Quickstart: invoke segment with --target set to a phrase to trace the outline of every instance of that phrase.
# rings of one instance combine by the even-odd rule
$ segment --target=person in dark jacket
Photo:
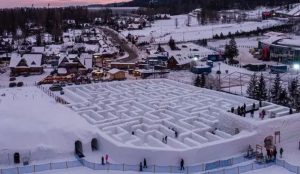
[[[277,149],[275,148],[273,153],[274,155],[274,160],[278,159],[277,158]]]
[[[280,148],[280,157],[281,159],[284,151],[283,148]]]
[[[139,171],[142,172],[143,171],[143,167],[142,162],[140,162],[139,167]]]
[[[104,165],[105,165],[104,161],[104,157],[102,155],[101,160],[101,164]]]
[[[144,159],[144,163],[143,168],[147,168],[147,162],[145,158]]]
[[[184,170],[184,161],[185,160],[181,159],[180,166],[180,170]]]

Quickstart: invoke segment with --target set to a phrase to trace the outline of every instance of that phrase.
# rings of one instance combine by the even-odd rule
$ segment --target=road
[[[138,48],[134,45],[130,43],[129,43],[124,39],[126,38],[121,38],[119,34],[115,31],[111,29],[102,27],[104,28],[101,28],[106,35],[112,38],[111,41],[116,45],[120,45],[121,48],[127,52],[129,56],[128,57],[121,60],[119,61],[122,62],[134,62],[138,60],[139,60]]]

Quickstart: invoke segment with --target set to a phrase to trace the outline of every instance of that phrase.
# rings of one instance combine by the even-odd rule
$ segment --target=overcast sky
[[[0,0],[0,8],[4,8],[21,7],[30,7],[33,3],[35,7],[46,6],[49,2],[51,6],[60,6],[79,5],[98,4],[103,3],[101,4],[110,3],[124,1],[129,1],[127,0]]]

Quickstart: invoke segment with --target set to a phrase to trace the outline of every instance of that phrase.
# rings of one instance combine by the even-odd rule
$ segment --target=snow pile
[[[96,135],[94,129],[83,119],[74,112],[68,109],[68,108],[57,103],[51,98],[35,87],[24,87],[26,88],[10,89],[1,89],[0,92],[1,95],[0,100],[0,149],[0,163],[9,163],[8,158],[8,154],[10,157],[10,162],[12,161],[14,152],[20,152],[22,158],[25,156],[29,157],[31,160],[51,158],[59,156],[72,155],[74,150],[74,142],[77,140],[81,140],[84,144],[88,144]]]

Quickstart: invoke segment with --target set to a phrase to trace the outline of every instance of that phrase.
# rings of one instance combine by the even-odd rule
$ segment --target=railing
[[[161,173],[183,173],[187,174],[189,173],[202,172],[202,174],[238,174],[269,167],[273,165],[277,165],[283,167],[289,171],[298,174],[300,174],[300,167],[298,166],[292,165],[285,161],[277,159],[276,163],[260,164],[253,162],[249,164],[240,166],[232,167],[230,166],[245,162],[248,160],[243,157],[238,157],[225,160],[221,160],[210,163],[191,166],[185,166],[184,170],[180,170],[180,166],[166,166],[150,165],[146,168],[142,168],[142,172]],[[140,172],[140,165],[115,164],[102,164],[90,162],[84,159],[80,159],[78,160],[62,162],[59,162],[44,164],[31,165],[18,167],[4,169],[0,169],[0,174],[19,174],[40,172],[45,171],[59,169],[64,169],[83,166],[89,168],[93,170],[112,171],[125,171]]]
[[[291,172],[298,174],[300,174],[300,166],[296,166],[289,163],[284,160],[277,159],[276,162],[277,165],[282,167],[286,169]]]
[[[10,168],[4,169],[0,169],[0,174],[15,174],[32,173],[45,171],[59,169],[65,169],[69,168],[83,166],[95,170],[129,171],[135,171],[137,172],[141,170],[139,165],[115,164],[106,164],[104,165],[97,163],[90,162],[84,159],[78,159],[73,161],[59,162],[44,164],[32,165]],[[191,166],[185,166],[185,170],[180,170],[180,166],[168,166],[150,165],[146,168],[142,168],[142,172],[163,173],[186,173],[203,172],[213,170],[220,168],[227,167],[247,161],[244,157],[235,157],[237,158],[232,158],[225,160],[221,160],[210,163],[202,164]]]

